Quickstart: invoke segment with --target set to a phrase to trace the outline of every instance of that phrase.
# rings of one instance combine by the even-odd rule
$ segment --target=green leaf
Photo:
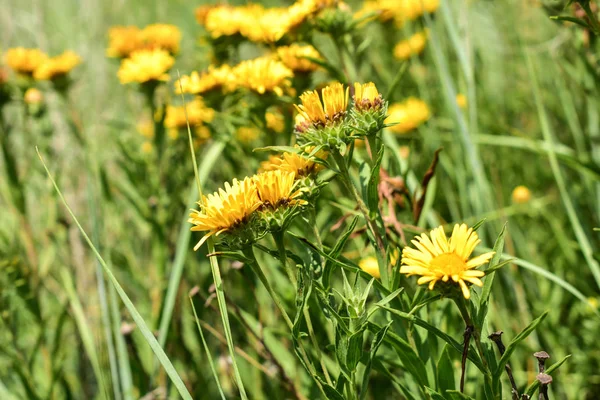
[[[545,373],[550,375],[553,372],[559,368],[567,359],[571,357],[571,355],[567,355],[557,362],[555,363],[551,366],[547,368],[546,367]],[[528,394],[529,396],[533,396],[533,395],[540,385],[540,381],[536,380],[531,384],[529,385],[525,391],[525,394]]]
[[[477,313],[476,324],[478,329],[481,330],[488,310],[489,298],[491,294],[491,290],[495,274],[493,271],[489,273],[486,273],[486,277],[484,281],[484,285],[481,294],[479,305],[479,312]],[[488,268],[489,269],[493,268],[498,265],[501,258],[504,246],[504,241],[507,231],[507,224],[506,222],[495,242],[493,249],[495,253],[490,262]]]
[[[552,16],[548,17],[552,20],[561,21],[566,21],[574,23],[583,27],[587,29],[591,29],[591,27],[583,20],[578,18],[567,16]]]
[[[512,354],[515,350],[518,344],[522,341],[529,336],[530,333],[534,331],[539,324],[544,320],[548,313],[546,310],[544,313],[534,320],[524,329],[510,342],[506,348],[505,352],[499,361],[496,369],[493,376],[494,380],[497,381],[502,373]]]
[[[460,392],[461,391],[454,390],[450,390],[446,392],[448,396],[447,397],[452,400],[475,400],[475,399]]]
[[[370,373],[372,368],[374,358],[375,358],[377,351],[383,342],[386,335],[393,322],[394,321],[390,321],[389,323],[376,333],[372,341],[368,359],[363,374],[360,396],[360,400],[364,400],[368,392],[368,385],[370,377]]]
[[[432,400],[447,400],[441,394],[434,390],[429,387],[425,386],[426,391],[429,396],[430,396]]]
[[[332,258],[337,259],[355,228],[360,217],[356,216],[347,227],[342,234],[329,253],[329,256]],[[326,260],[325,263],[323,277],[323,284],[327,289],[330,283],[331,275],[335,268],[333,267],[336,265],[329,260]]]
[[[355,371],[359,361],[360,361],[362,355],[363,345],[363,340],[364,328],[355,333],[348,338],[348,347],[346,359],[346,364],[347,368],[351,371]]]
[[[454,372],[454,366],[451,358],[449,352],[449,345],[445,344],[437,364],[437,376],[438,390],[443,393],[449,390],[454,390],[456,387]]]

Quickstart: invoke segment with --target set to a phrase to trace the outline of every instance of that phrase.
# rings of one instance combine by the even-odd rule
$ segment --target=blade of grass
[[[109,286],[108,295],[110,305],[112,321],[112,329],[116,344],[116,349],[120,381],[123,398],[126,400],[133,400],[133,387],[129,357],[125,340],[121,331],[121,319],[115,289],[113,286]]]
[[[554,141],[554,135],[551,129],[542,100],[536,71],[534,67],[532,59],[528,51],[524,50],[528,72],[531,79],[533,92],[544,139],[548,144],[548,156],[552,172],[556,181],[567,214],[584,257],[599,288],[600,288],[600,265],[593,255],[593,249],[578,218],[574,205],[569,195],[557,158],[553,145]]]
[[[52,184],[69,214],[73,219],[75,223],[101,265],[103,269],[125,305],[144,338],[158,358],[182,398],[186,400],[191,400],[192,398],[188,390],[169,359],[150,330],[142,317],[106,263],[83,228],[67,202],[51,174],[39,151],[36,146],[36,151]]]
[[[209,261],[214,282],[218,305],[223,324],[223,328],[225,335],[234,373],[234,377],[242,400],[246,400],[248,398],[244,387],[236,360],[235,353],[235,348],[233,341],[231,329],[220,270],[217,257],[209,257]],[[184,103],[184,110],[186,120],[190,150],[198,193],[199,199],[203,198],[202,188],[194,147],[193,139],[190,126],[187,112],[187,108]],[[206,242],[208,249],[208,253],[210,254],[215,252],[214,240],[211,235]],[[182,101],[184,102],[183,91],[179,71],[178,76],[182,97]]]
[[[189,300],[193,311],[194,317],[201,339],[212,373],[218,388],[220,394],[222,399],[224,400],[226,399],[222,388],[214,365],[212,356],[207,344],[201,327],[199,321],[193,300],[191,296],[189,296]]]
[[[187,201],[187,207],[184,213],[180,227],[176,248],[175,257],[171,271],[160,323],[159,326],[158,343],[163,347],[166,341],[176,299],[177,293],[180,283],[187,254],[188,254],[191,235],[190,225],[188,221],[189,217],[189,209],[193,208],[196,200],[196,188],[191,186]],[[199,173],[201,182],[207,179],[208,175],[212,169],[225,146],[224,142],[215,142],[204,157],[200,166]]]
[[[110,399],[109,390],[106,386],[107,384],[104,378],[102,370],[96,349],[96,345],[94,340],[93,333],[88,322],[82,305],[77,294],[71,277],[69,273],[66,269],[62,269],[60,272],[64,288],[70,303],[74,316],[75,321],[86,353],[92,366],[93,371],[99,386],[100,392],[105,399]]]

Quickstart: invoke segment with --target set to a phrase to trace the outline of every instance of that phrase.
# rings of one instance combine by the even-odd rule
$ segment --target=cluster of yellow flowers
[[[420,54],[424,49],[426,44],[427,38],[427,32],[423,31],[414,34],[407,39],[399,42],[394,48],[394,57],[400,60],[405,60],[410,58],[411,56]]]
[[[291,87],[291,79],[294,75],[292,70],[283,63],[274,59],[270,56],[264,56],[255,59],[243,61],[234,67],[226,65],[219,67],[211,67],[201,74],[195,71],[188,76],[183,76],[175,84],[175,90],[179,93],[183,92],[193,94],[201,94],[217,89],[227,92],[241,88],[245,88],[263,94],[270,92],[280,96],[289,91]]]
[[[291,6],[284,8],[266,8],[258,4],[252,4],[236,7],[225,5],[200,7],[196,11],[196,17],[198,22],[203,25],[213,38],[218,38],[222,36],[228,36],[239,35],[253,42],[274,43],[298,27],[308,18],[324,8],[336,4],[339,0],[298,0]]]
[[[170,137],[174,139],[178,137],[179,130],[187,127],[187,122],[190,125],[201,139],[206,139],[206,130],[203,124],[212,122],[215,115],[215,110],[206,106],[201,96],[196,98],[184,106],[175,106],[169,105],[166,109],[166,113],[164,121],[164,125],[167,129]]]
[[[5,62],[10,68],[18,74],[23,76],[32,77],[37,80],[56,80],[67,75],[72,69],[81,63],[81,58],[75,53],[71,51],[66,51],[62,54],[55,57],[50,57],[45,53],[38,49],[32,49],[17,47],[8,49],[5,55]]]
[[[366,0],[360,13],[361,14],[376,12],[380,20],[385,21],[393,20],[397,26],[401,26],[407,21],[416,19],[420,17],[425,13],[433,13],[439,8],[439,0]]]
[[[157,48],[165,50],[173,55],[178,53],[181,39],[181,32],[176,26],[172,25],[159,23],[149,25],[142,29],[134,26],[116,26],[109,29],[109,45],[106,52],[109,57],[127,58],[135,51],[153,49]]]
[[[245,224],[257,210],[274,210],[280,207],[285,207],[306,204],[304,200],[300,199],[302,191],[296,189],[295,173],[281,170],[276,170],[259,173],[251,177],[247,177],[241,181],[234,179],[232,183],[226,182],[223,189],[202,198],[198,203],[200,209],[191,212],[189,222],[194,225],[191,231],[208,231],[193,249],[199,248],[209,237],[214,235],[218,236],[225,232],[231,231]]]
[[[430,116],[430,111],[426,103],[419,99],[411,97],[401,103],[395,103],[390,105],[388,109],[389,114],[386,120],[385,119],[386,124],[395,124],[388,129],[401,134],[410,132],[428,120]]]
[[[140,83],[155,81],[165,81],[169,79],[168,72],[175,62],[173,55],[178,53],[182,34],[176,26],[165,24],[151,24],[142,29],[132,26],[125,27],[121,26],[114,27],[109,30],[109,45],[106,54],[111,57],[117,57],[122,59],[120,68],[118,72],[118,76],[122,84],[135,82]]]
[[[294,71],[303,72],[307,72],[314,71],[319,68],[319,65],[311,61],[310,59],[322,60],[319,53],[313,46],[293,44],[289,46],[283,46],[276,49],[276,55],[278,58],[285,66]]]
[[[283,155],[276,155],[270,156],[268,160],[261,163],[260,171],[267,171],[280,170],[286,172],[293,172],[296,179],[299,179],[316,173],[322,170],[324,166],[308,158],[308,154],[303,155],[296,153],[285,152]],[[315,158],[322,159],[326,159],[328,155],[326,151],[320,150],[314,156]],[[307,148],[304,152],[309,152],[313,150],[312,148]]]

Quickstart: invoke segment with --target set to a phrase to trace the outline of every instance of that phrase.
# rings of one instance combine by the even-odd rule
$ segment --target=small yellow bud
[[[28,88],[24,95],[24,99],[25,103],[33,105],[40,104],[43,100],[43,94],[39,89],[35,88]]]
[[[458,106],[462,109],[464,109],[467,105],[467,99],[465,95],[460,93],[456,95],[456,101]]]
[[[359,267],[364,271],[375,278],[380,278],[380,273],[378,263],[376,258],[371,256],[369,257],[363,258],[359,263]]]
[[[531,193],[529,189],[525,186],[521,185],[516,187],[515,188],[512,193],[512,199],[513,203],[520,204],[528,203],[531,198]]]

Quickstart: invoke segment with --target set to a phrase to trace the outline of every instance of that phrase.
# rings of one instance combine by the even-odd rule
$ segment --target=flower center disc
[[[451,253],[445,253],[435,257],[431,260],[430,264],[433,271],[441,273],[444,275],[452,276],[461,273],[467,269],[466,264],[460,256],[453,252]]]

